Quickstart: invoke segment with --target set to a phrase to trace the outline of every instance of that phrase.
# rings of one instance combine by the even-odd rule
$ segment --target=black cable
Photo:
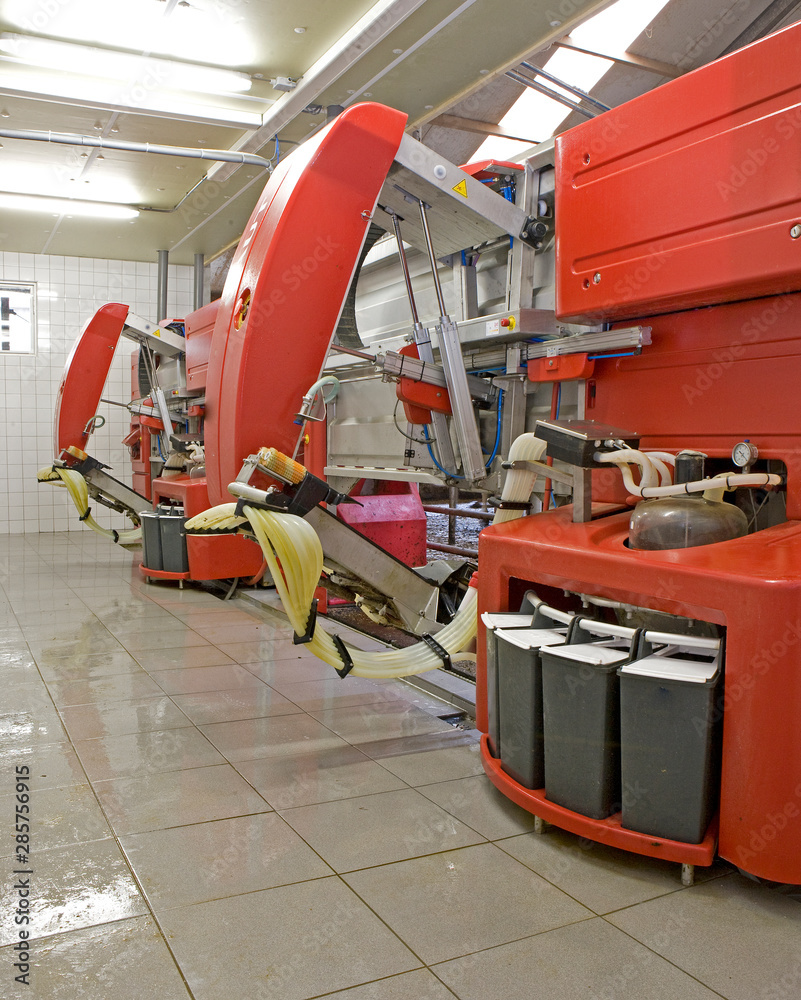
[[[399,424],[397,418],[397,410],[400,402],[399,398],[396,402],[393,413],[393,421],[398,431],[406,438],[410,441],[415,443],[424,444],[428,443],[425,439],[417,438],[403,430]],[[430,440],[436,440],[435,438]]]

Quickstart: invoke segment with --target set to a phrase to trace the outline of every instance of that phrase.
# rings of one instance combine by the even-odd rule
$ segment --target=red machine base
[[[176,572],[161,570],[149,569],[140,563],[139,570],[142,575],[148,578],[183,581],[191,578],[189,572]]]
[[[564,600],[563,591],[602,597],[627,604],[726,626],[725,695],[717,705],[723,721],[719,842],[719,854],[746,872],[770,880],[801,885],[801,742],[798,735],[801,697],[801,522],[789,521],[742,538],[688,549],[657,551],[633,550],[627,547],[629,512],[618,513],[607,505],[594,505],[594,521],[574,525],[571,506],[487,528],[480,536],[479,612],[505,611],[518,605],[524,591],[532,587],[550,601]],[[496,776],[494,762],[485,757],[484,766],[500,790],[536,814],[591,838],[610,829],[609,822],[599,824],[555,807],[536,792],[529,792],[504,775]],[[486,673],[483,625],[478,628],[477,728],[487,732]],[[658,839],[619,831],[617,844],[630,850]],[[681,860],[703,846],[681,845]]]
[[[601,820],[593,819],[571,811],[546,799],[544,789],[533,790],[523,787],[502,770],[500,761],[491,755],[487,737],[485,733],[481,738],[481,759],[485,772],[494,785],[513,802],[535,815],[563,829],[596,842],[638,854],[684,864],[707,867],[713,863],[717,847],[718,821],[717,817],[712,821],[703,841],[698,844],[689,844],[660,838],[626,829],[621,826],[620,813]]]

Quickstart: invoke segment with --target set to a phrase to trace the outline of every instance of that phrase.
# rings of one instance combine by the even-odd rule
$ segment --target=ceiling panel
[[[97,139],[209,149],[247,149],[275,157],[274,122],[280,123],[281,156],[322,126],[326,115],[304,112],[306,105],[345,105],[362,99],[385,102],[408,113],[410,130],[420,128],[425,141],[456,162],[467,160],[483,139],[480,135],[427,124],[444,112],[496,124],[521,91],[502,75],[509,68],[543,50],[611,0],[349,0],[127,0],[0,0],[0,30],[35,39],[67,39],[99,48],[146,54],[148,67],[111,90],[95,80],[79,107],[52,92],[81,86],[91,57],[78,57],[55,75],[24,67],[24,47],[0,54],[0,129],[52,131]],[[250,165],[212,165],[206,160],[0,137],[0,191],[44,191],[78,199],[121,202],[141,210],[134,222],[90,221],[47,212],[36,216],[4,209],[0,223],[0,249],[151,260],[158,249],[169,249],[174,263],[190,263],[197,252],[212,257],[239,236],[267,178],[267,171]],[[713,58],[772,3],[764,0],[688,0],[673,0],[632,48],[644,56],[684,65]],[[162,84],[160,57],[241,71],[253,78],[248,94],[174,91]],[[618,65],[599,86],[616,104],[661,82],[651,74]],[[281,93],[270,82],[278,75],[299,80],[298,92]],[[340,42],[364,16],[371,27],[345,45]],[[319,70],[337,52],[337,69],[323,79]],[[540,139],[536,122],[531,122],[531,137]]]

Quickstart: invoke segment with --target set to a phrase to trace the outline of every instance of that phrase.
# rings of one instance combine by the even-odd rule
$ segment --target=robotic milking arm
[[[88,498],[129,515],[133,532],[110,532],[118,542],[134,541],[144,512],[164,498],[180,502],[189,517],[186,570],[181,575],[147,568],[147,575],[207,579],[254,575],[262,558],[255,545],[232,533],[259,537],[243,510],[302,515],[321,537],[327,577],[341,590],[357,594],[368,613],[418,634],[444,633],[454,615],[454,601],[441,599],[441,574],[412,569],[320,506],[345,500],[355,479],[457,481],[490,494],[500,486],[499,468],[514,435],[525,426],[522,341],[550,329],[540,329],[541,312],[509,307],[529,260],[544,244],[549,229],[524,211],[521,186],[514,202],[511,167],[489,165],[474,178],[403,134],[404,116],[380,105],[362,105],[348,110],[278,167],[262,195],[235,254],[221,299],[187,317],[184,329],[149,324],[118,303],[104,306],[88,323],[74,349],[62,379],[55,421],[55,461],[39,478],[67,486],[84,520],[93,528]],[[408,291],[404,317],[383,341],[383,351],[368,343],[357,357],[329,349],[372,220],[391,232],[393,265]],[[131,403],[134,489],[116,480],[87,452],[111,358],[121,336],[139,344],[138,397]],[[458,262],[464,275],[467,324],[457,324],[439,258]],[[473,265],[482,247],[489,254],[488,295],[502,287],[496,315],[477,320],[483,280]],[[329,399],[329,432],[342,451],[313,459],[314,418]],[[504,409],[496,378],[513,371]],[[312,631],[309,600],[299,613],[302,634]],[[427,441],[426,447],[404,456],[410,436]],[[361,414],[355,421],[342,418],[350,406]],[[196,517],[227,505],[223,516]],[[379,259],[389,251],[386,241],[376,249]],[[411,275],[426,262],[426,278]],[[407,433],[397,421],[400,404]]]

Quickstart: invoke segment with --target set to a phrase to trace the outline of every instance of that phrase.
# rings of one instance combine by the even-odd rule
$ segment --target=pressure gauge
[[[735,465],[742,468],[748,468],[755,462],[758,456],[758,449],[754,444],[746,440],[735,445],[732,451],[732,460]]]

